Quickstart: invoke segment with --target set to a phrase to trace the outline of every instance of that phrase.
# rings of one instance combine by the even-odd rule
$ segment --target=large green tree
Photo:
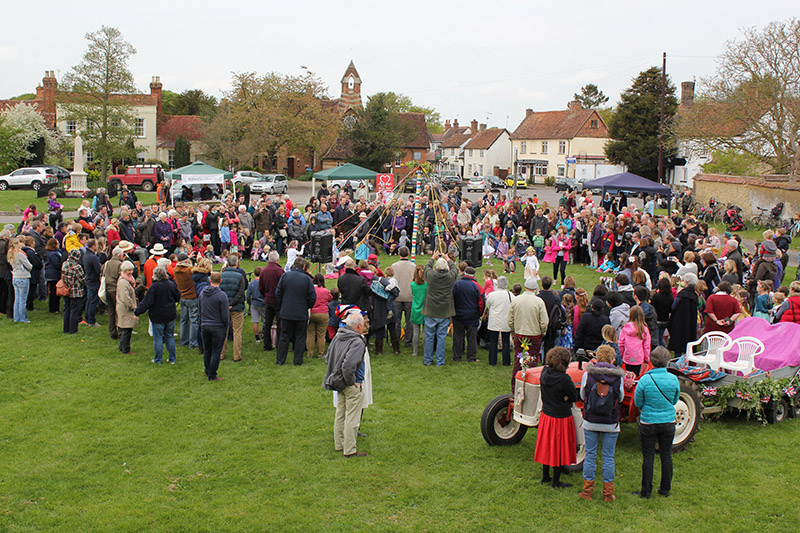
[[[75,121],[85,141],[85,149],[93,154],[95,161],[99,162],[102,180],[107,179],[109,169],[113,161],[120,158],[124,151],[126,141],[135,135],[135,111],[129,100],[119,96],[136,93],[133,75],[128,66],[129,59],[136,51],[117,28],[102,26],[99,30],[86,34],[88,47],[81,61],[64,77],[63,84],[72,94],[64,96],[65,119]]]
[[[800,19],[771,22],[762,29],[752,28],[744,30],[742,38],[727,42],[718,62],[717,72],[711,77],[703,80],[694,105],[681,110],[675,131],[680,139],[690,139],[706,150],[732,151],[747,155],[758,161],[763,169],[773,173],[797,175],[800,154]]]
[[[624,91],[608,126],[612,140],[605,147],[606,156],[614,163],[626,165],[629,171],[652,180],[657,180],[658,170],[661,83],[661,68],[652,67],[636,76],[630,88]],[[666,81],[665,112],[665,124],[668,124],[677,111],[678,103],[675,94],[675,87],[667,77]],[[676,150],[675,144],[668,135],[664,135],[664,159],[675,156]]]
[[[285,75],[273,72],[262,76],[252,73],[235,74],[233,78],[233,88],[226,96],[206,129],[204,141],[218,161],[225,164],[251,164],[257,155],[263,155],[269,167],[281,149],[302,149],[316,152],[329,145],[335,137],[339,123],[335,114],[325,103],[327,96],[326,86],[311,73],[299,76]]]
[[[18,132],[8,125],[6,117],[0,114],[0,174],[5,174],[13,170],[16,166],[16,157],[18,157],[19,143],[14,139]]]
[[[608,102],[609,98],[600,90],[596,84],[589,83],[583,86],[580,93],[574,93],[574,99],[578,101],[584,109],[594,109],[599,107]]]
[[[357,113],[356,120],[346,127],[344,134],[351,148],[351,155],[347,160],[353,163],[378,172],[383,171],[386,164],[394,160],[413,136],[413,131],[410,125],[401,119],[396,107],[396,103],[388,93],[377,93],[369,98],[365,107]]]
[[[162,91],[162,112],[167,115],[184,115],[213,116],[216,110],[218,104],[216,99],[213,95],[208,95],[201,90],[197,89],[183,91],[179,94],[172,91]]]
[[[444,127],[441,121],[440,113],[431,107],[420,106],[413,103],[410,97],[390,91],[383,93],[376,93],[382,95],[387,107],[390,111],[398,113],[407,112],[421,113],[425,114],[426,120],[426,126],[431,133],[440,133],[444,131]]]
[[[6,126],[15,132],[12,138],[14,149],[7,155],[9,159],[8,163],[17,166],[23,166],[43,163],[46,155],[54,154],[58,148],[58,142],[56,134],[47,127],[43,117],[32,107],[23,103],[20,103],[2,112]]]

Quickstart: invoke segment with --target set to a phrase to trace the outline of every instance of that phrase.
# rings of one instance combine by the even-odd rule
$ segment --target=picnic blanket
[[[748,336],[758,338],[764,345],[765,349],[763,353],[755,358],[755,367],[761,370],[768,371],[787,366],[795,366],[800,365],[800,324],[786,322],[775,324],[771,324],[762,318],[754,317],[741,319],[730,334],[732,339]],[[738,350],[735,346],[723,354],[725,361],[735,361],[738,356]]]

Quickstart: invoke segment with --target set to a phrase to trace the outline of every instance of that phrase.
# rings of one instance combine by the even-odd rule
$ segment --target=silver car
[[[485,190],[486,186],[486,180],[481,176],[473,176],[469,178],[467,186],[467,191],[477,191],[481,192]]]
[[[257,181],[262,178],[262,174],[258,172],[254,171],[237,171],[234,175],[231,181],[234,183],[251,184]]]
[[[282,194],[288,192],[288,178],[282,174],[266,174],[261,176],[258,180],[251,183],[250,186],[251,193],[263,193],[274,194],[278,193]]]
[[[40,168],[27,167],[18,169],[6,175],[0,176],[0,191],[4,191],[11,188],[31,188],[38,191],[42,185],[57,184],[56,172],[50,167]]]

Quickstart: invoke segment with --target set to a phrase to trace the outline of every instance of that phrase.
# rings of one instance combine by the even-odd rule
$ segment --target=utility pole
[[[659,135],[658,169],[658,183],[663,183],[664,181],[663,135],[664,131],[665,98],[666,80],[666,52],[664,52],[663,57],[661,81],[660,110]]]

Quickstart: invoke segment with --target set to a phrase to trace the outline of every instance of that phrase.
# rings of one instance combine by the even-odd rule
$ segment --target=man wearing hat
[[[433,363],[435,346],[436,366],[443,366],[445,362],[445,340],[451,317],[455,316],[455,308],[453,290],[458,273],[455,262],[445,256],[440,256],[439,252],[435,252],[424,269],[428,288],[422,311],[425,318],[425,336],[424,365],[429,366]]]
[[[143,268],[145,276],[145,285],[148,289],[151,286],[153,277],[153,271],[157,266],[157,261],[166,254],[167,250],[161,243],[156,243],[150,251],[150,256],[145,263]]]
[[[527,342],[529,354],[537,359],[537,362],[541,360],[541,349],[544,335],[548,329],[549,319],[544,301],[535,294],[538,288],[536,279],[531,277],[526,280],[524,284],[526,291],[513,299],[508,315],[508,326],[514,334],[514,347],[515,355],[522,352],[522,343]],[[513,357],[514,363],[512,374],[512,388],[516,372],[521,369],[518,357]]]

